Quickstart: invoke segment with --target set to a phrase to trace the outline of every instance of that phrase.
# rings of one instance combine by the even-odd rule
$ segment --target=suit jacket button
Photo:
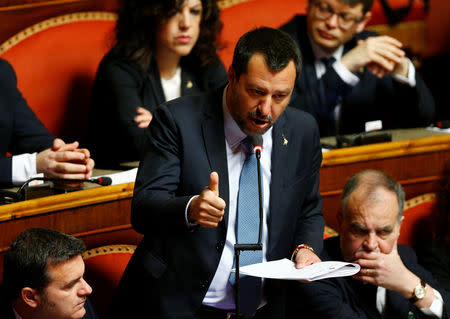
[[[223,248],[224,244],[223,242],[218,242],[216,245],[216,250],[220,252]]]

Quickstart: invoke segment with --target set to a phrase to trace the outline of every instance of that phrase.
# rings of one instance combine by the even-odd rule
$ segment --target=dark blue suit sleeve
[[[159,231],[168,227],[172,231],[176,229],[186,228],[186,225],[184,216],[185,208],[191,196],[186,196],[176,197],[181,172],[180,165],[180,161],[181,151],[179,145],[181,138],[178,132],[175,121],[166,106],[162,105],[155,113],[152,122],[147,131],[149,135],[145,154],[140,164],[135,184],[134,196],[132,203],[131,221],[133,226],[136,231],[143,233]]]
[[[14,70],[7,61],[0,59],[0,136],[2,137],[0,141],[0,162],[1,166],[0,183],[3,185],[11,185],[11,158],[6,157],[7,151],[13,155],[27,153],[39,152],[52,146],[54,138],[48,131],[36,116],[29,106],[17,87],[17,79]]]
[[[320,167],[322,160],[322,152],[320,144],[320,139],[318,127],[315,125],[311,125],[310,129],[311,133],[308,142],[311,148],[311,166],[308,174],[307,181],[308,188],[303,190],[307,192],[302,207],[298,208],[303,212],[299,215],[295,232],[296,236],[294,243],[295,245],[302,244],[307,244],[313,247],[317,255],[321,253],[323,245],[323,231],[325,223],[322,212],[322,203],[321,196],[319,192],[320,172]]]

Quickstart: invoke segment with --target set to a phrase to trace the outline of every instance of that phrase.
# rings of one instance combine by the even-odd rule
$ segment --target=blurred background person
[[[146,138],[145,130],[152,118],[152,113],[160,103],[179,97],[216,89],[226,84],[227,78],[226,71],[216,52],[218,48],[217,37],[222,27],[219,16],[220,12],[216,2],[212,0],[123,0],[116,28],[116,38],[114,46],[101,62],[96,77],[92,93],[92,113],[90,119],[90,139],[98,165],[105,167],[113,167],[122,162],[139,160]]]
[[[376,33],[364,30],[371,17],[372,0],[307,0],[307,15],[298,15],[281,28],[292,36],[299,46],[302,53],[304,66],[295,88],[290,105],[312,113],[319,125],[321,136],[332,136],[340,134],[358,133],[366,131],[366,123],[381,120],[384,129],[426,126],[432,122],[435,110],[434,101],[432,95],[408,58],[399,41],[389,36],[380,36]]]
[[[48,131],[30,108],[17,87],[17,77],[12,67],[6,60],[0,59],[0,180],[0,187],[8,187],[21,184],[37,174],[42,173],[46,177],[72,179],[86,179],[91,176],[94,163],[87,149],[80,149],[78,142],[67,144],[62,140],[53,136]],[[8,152],[13,156],[7,156]]]

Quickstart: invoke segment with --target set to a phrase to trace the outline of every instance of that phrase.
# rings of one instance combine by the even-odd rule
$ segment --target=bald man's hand
[[[224,200],[219,197],[219,177],[216,171],[210,174],[210,181],[209,186],[204,189],[201,194],[192,200],[188,209],[188,220],[191,222],[196,222],[203,227],[212,228],[217,227],[219,222],[222,221],[226,204]]]

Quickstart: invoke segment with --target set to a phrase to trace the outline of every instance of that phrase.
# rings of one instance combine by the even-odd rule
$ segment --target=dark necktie
[[[325,57],[320,59],[323,64],[325,65],[326,69],[330,68],[332,65],[336,60],[333,56],[329,57]]]
[[[378,287],[374,285],[361,282],[354,280],[354,286],[358,301],[360,303],[361,307],[368,316],[370,318],[381,318],[381,314],[378,311],[376,306],[377,290]]]
[[[259,225],[259,206],[257,176],[257,161],[251,144],[246,137],[242,142],[243,146],[247,149],[248,153],[240,174],[237,206],[236,229],[236,242],[242,244],[250,244],[257,243],[258,239]],[[241,311],[247,319],[252,317],[261,301],[261,278],[249,276],[243,276],[241,273],[239,282],[240,286],[240,299]],[[262,250],[257,251],[242,251],[240,255],[240,266],[243,266],[262,262]],[[230,277],[230,281],[234,286],[235,275],[233,272]]]

